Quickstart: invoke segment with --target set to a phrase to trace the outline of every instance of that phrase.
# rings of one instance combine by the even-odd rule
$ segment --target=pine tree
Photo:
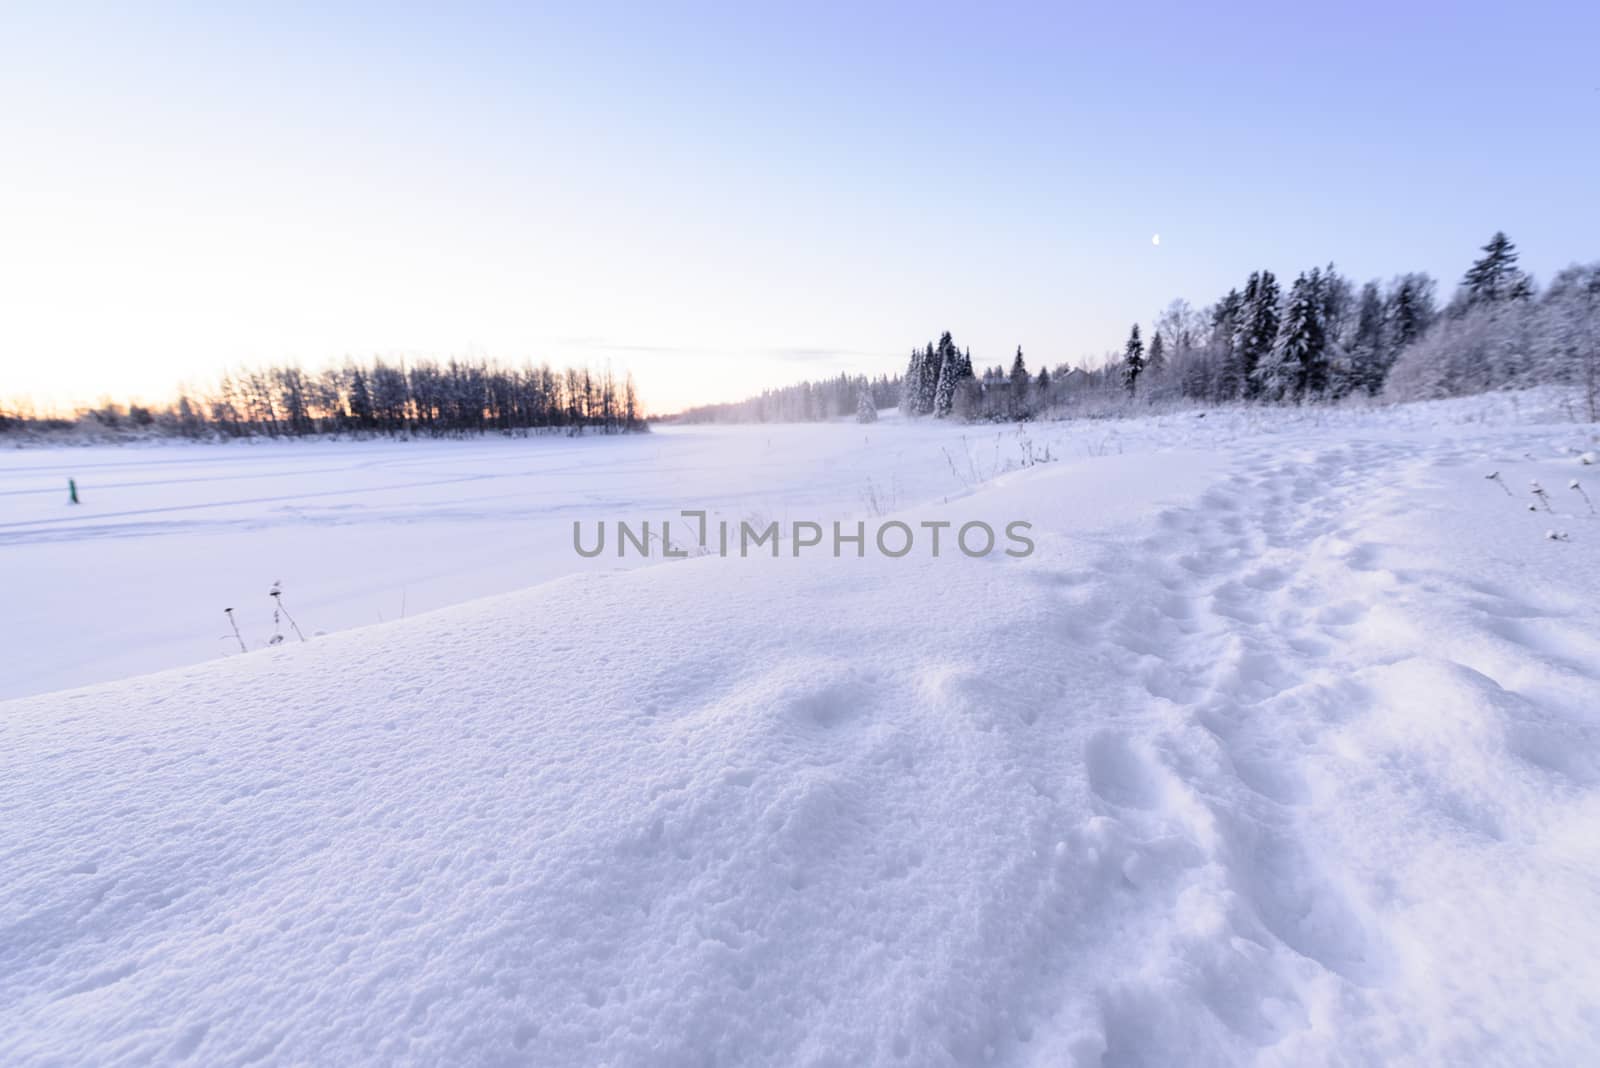
[[[1388,348],[1383,300],[1377,283],[1373,281],[1363,286],[1359,300],[1356,325],[1351,348],[1351,386],[1374,396],[1380,392],[1387,369]]]
[[[1252,395],[1254,388],[1253,380],[1260,353],[1253,339],[1254,320],[1260,287],[1260,272],[1252,272],[1240,296],[1240,301],[1234,320],[1234,331],[1230,345],[1230,364],[1224,376],[1233,389],[1224,396],[1232,397]]]
[[[1251,397],[1259,395],[1259,384],[1263,377],[1257,373],[1258,365],[1271,354],[1278,332],[1280,290],[1275,277],[1270,270],[1252,274],[1245,290],[1235,339],[1233,376],[1239,380],[1244,396]]]
[[[1153,376],[1158,376],[1165,370],[1166,362],[1166,348],[1163,335],[1158,329],[1151,338],[1145,370]]]
[[[1331,364],[1337,351],[1343,349],[1348,338],[1353,332],[1353,316],[1357,309],[1356,292],[1350,280],[1339,274],[1331,261],[1320,273],[1317,290],[1321,321],[1326,337],[1326,343]]]
[[[1189,396],[1225,400],[1237,397],[1243,390],[1235,349],[1244,296],[1236,289],[1232,289],[1211,309],[1211,331],[1209,358],[1204,365],[1197,362],[1190,370],[1192,377],[1186,377],[1185,391]]]
[[[1138,379],[1145,369],[1144,346],[1141,340],[1138,324],[1133,324],[1128,341],[1125,343],[1122,373],[1124,384],[1130,396],[1136,393]]]
[[[1434,297],[1435,282],[1432,278],[1422,272],[1403,275],[1394,283],[1386,307],[1387,330],[1391,351],[1388,362],[1391,366],[1396,354],[1420,338],[1432,324],[1436,316]]]
[[[1051,377],[1048,367],[1042,367],[1035,380],[1033,391],[1038,405],[1042,408],[1048,407],[1051,402],[1050,392],[1051,386]]]
[[[1256,367],[1257,394],[1272,400],[1291,395],[1298,403],[1306,397],[1324,394],[1328,385],[1327,337],[1324,320],[1323,276],[1317,268],[1308,273],[1301,273],[1293,283],[1274,348]]]
[[[858,423],[866,424],[876,422],[878,417],[877,410],[872,394],[871,387],[863,380],[857,394],[856,411],[856,418]]]
[[[1468,269],[1462,283],[1466,291],[1466,302],[1468,306],[1514,299],[1526,299],[1532,295],[1531,281],[1515,265],[1519,257],[1514,246],[1505,233],[1497,231],[1481,250],[1486,254]]]
[[[920,414],[932,414],[935,410],[940,371],[947,351],[953,346],[948,331],[941,335],[937,348],[931,343],[924,352],[924,368],[922,380],[922,388],[918,406]]]
[[[1028,412],[1029,374],[1026,368],[1023,351],[1019,344],[1009,375],[1012,416],[1020,418]]]
[[[934,414],[943,419],[951,413],[955,393],[960,373],[960,354],[952,345],[944,350],[935,392],[934,405]]]
[[[1329,394],[1334,384],[1335,369],[1346,371],[1341,341],[1351,300],[1350,285],[1329,263],[1326,268],[1309,272],[1307,283],[1311,325],[1310,336],[1311,343],[1302,364],[1299,384],[1301,395],[1323,397]]]
[[[910,416],[918,414],[917,407],[922,387],[923,354],[921,350],[913,349],[903,381],[899,406],[901,413]]]

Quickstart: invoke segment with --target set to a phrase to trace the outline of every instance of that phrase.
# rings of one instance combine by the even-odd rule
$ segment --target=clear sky
[[[910,347],[949,328],[980,364],[1003,361],[1021,343],[1033,365],[1094,358],[1177,295],[1203,305],[1262,265],[1285,275],[1329,260],[1358,279],[1422,268],[1451,285],[1493,229],[1508,231],[1539,278],[1574,260],[1600,258],[1600,4],[1039,4],[396,4],[9,4],[0,15],[0,394],[65,404],[106,394],[164,400],[179,380],[205,381],[242,360],[295,358],[311,367],[352,354],[485,355],[631,367],[656,411],[841,371],[898,371]]]

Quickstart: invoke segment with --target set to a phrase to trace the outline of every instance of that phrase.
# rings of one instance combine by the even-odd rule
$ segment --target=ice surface
[[[110,559],[155,576],[145,611],[162,620],[188,547],[215,538],[215,568],[298,537],[305,621],[424,568],[432,551],[465,592],[568,572],[532,588],[276,648],[0,705],[0,1063],[1033,1064],[1591,1063],[1600,1046],[1600,521],[1552,490],[1558,520],[1526,511],[1526,485],[1582,479],[1595,428],[1532,422],[1491,398],[1370,413],[1228,413],[1027,431],[1062,460],[959,479],[960,431],[903,425],[685,430],[639,441],[365,446],[379,472],[358,475],[362,446],[78,454],[149,466],[173,512],[139,516],[124,495],[59,524],[32,491],[7,498],[7,584],[76,603]],[[565,539],[517,567],[482,560],[606,508],[863,513],[866,479],[900,483],[897,519],[1030,519],[1039,547],[1033,558],[699,559],[635,568],[574,569]],[[360,563],[362,539],[393,539],[339,598],[316,604],[322,557]],[[4,623],[13,664],[41,656],[55,615],[38,609]],[[195,510],[195,465],[214,457],[237,504]],[[373,486],[346,522],[280,511],[330,507],[322,489]],[[121,619],[134,579],[104,581],[101,614]],[[7,488],[24,489],[40,453],[7,456]],[[261,465],[256,489],[238,490],[240,455]],[[113,636],[90,616],[77,631],[90,647]]]

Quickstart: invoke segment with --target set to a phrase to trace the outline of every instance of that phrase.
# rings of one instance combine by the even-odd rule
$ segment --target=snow
[[[1581,482],[1596,428],[1546,421],[1527,399],[1495,397],[1366,412],[1220,412],[1026,430],[1059,459],[1019,470],[1014,438],[923,425],[679,428],[646,439],[88,452],[175,510],[133,516],[132,486],[55,525],[30,490],[0,533],[28,599],[98,588],[104,605],[55,632],[50,609],[7,618],[5,638],[25,669],[61,634],[93,647],[104,616],[175,620],[207,599],[171,587],[187,557],[245,591],[282,577],[302,624],[442,561],[436,597],[465,603],[242,655],[142,645],[175,669],[0,704],[0,1063],[1022,1064],[1591,1063],[1600,1049],[1600,836],[1600,524],[1571,490],[1548,490],[1555,514],[1528,512],[1528,485]],[[1034,556],[701,558],[622,569],[570,553],[570,521],[698,507],[803,519],[870,515],[865,480],[898,487],[893,519],[1034,523]],[[259,487],[204,509],[204,466]],[[23,489],[56,456],[7,456],[6,489]],[[121,604],[135,581],[110,572],[142,563],[152,591],[137,613]],[[105,666],[61,661],[18,690]],[[344,575],[352,592],[317,601],[319,578]],[[281,559],[240,565],[298,538]]]
[[[49,691],[225,656],[239,649],[222,610],[231,607],[252,649],[274,633],[268,589],[281,579],[285,603],[309,634],[381,622],[595,568],[615,569],[636,559],[586,561],[572,550],[572,523],[672,518],[685,507],[770,519],[849,517],[964,491],[940,449],[972,443],[971,478],[984,477],[1019,456],[1014,431],[976,430],[953,436],[943,428],[850,426],[668,427],[646,436],[435,441],[292,442],[0,451],[0,545],[5,553],[16,666],[0,679],[0,698]],[[67,505],[67,478],[76,479],[82,504]]]

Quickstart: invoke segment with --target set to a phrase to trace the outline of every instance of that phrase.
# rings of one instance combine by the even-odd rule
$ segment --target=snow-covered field
[[[1000,431],[900,424],[666,429],[646,438],[17,452],[0,459],[0,558],[6,562],[5,693],[23,694],[172,665],[169,671],[0,703],[0,1063],[121,1064],[1583,1064],[1600,1053],[1600,529],[1571,480],[1600,502],[1596,427],[1546,421],[1541,398],[1504,396],[1369,412],[1226,412]],[[571,521],[660,518],[702,506],[729,518],[1031,521],[1033,556],[701,558],[642,566],[572,553]],[[253,649],[272,631],[265,589],[275,579],[312,641],[228,656],[221,607],[234,606]],[[85,496],[75,511],[61,503],[69,474]],[[1554,511],[1528,511],[1536,478]],[[1047,446],[1053,462],[1007,471]]]
[[[308,635],[382,622],[587,570],[632,566],[637,557],[585,559],[573,551],[572,523],[660,520],[697,507],[740,519],[830,518],[863,515],[966,492],[942,451],[948,445],[961,460],[961,477],[972,483],[1024,458],[1016,432],[885,424],[878,426],[668,427],[646,436],[448,441],[280,442],[0,451],[0,539],[9,603],[3,626],[17,666],[0,678],[0,698],[42,692],[217,658],[239,651],[223,609],[232,607],[249,648],[263,645],[274,632],[269,588],[281,580],[284,602]],[[76,479],[81,504],[68,505],[68,478]]]

